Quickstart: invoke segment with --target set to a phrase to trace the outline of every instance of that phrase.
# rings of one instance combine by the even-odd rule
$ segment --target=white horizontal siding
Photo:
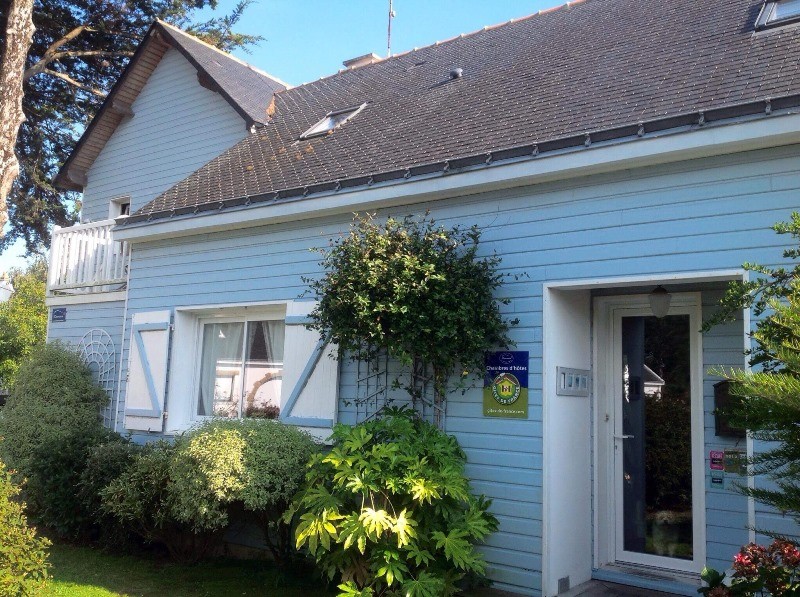
[[[132,106],[135,117],[122,121],[88,172],[88,183],[84,191],[81,217],[83,222],[103,220],[109,218],[109,202],[116,197],[129,194],[132,202],[131,209],[135,211],[246,136],[245,122],[220,95],[202,87],[197,80],[196,71],[178,51],[170,49],[166,53]]]
[[[508,279],[499,294],[512,300],[502,311],[521,320],[511,332],[520,349],[531,352],[529,420],[483,418],[479,388],[449,397],[446,429],[457,437],[467,453],[473,489],[495,500],[492,507],[500,522],[500,531],[483,546],[496,587],[537,595],[541,587],[542,527],[542,282],[575,279],[738,268],[745,261],[778,262],[784,241],[767,227],[790,214],[800,188],[800,146],[573,180],[569,182],[472,196],[390,211],[396,217],[429,209],[442,225],[479,225],[483,230],[482,254],[498,253],[503,257],[502,270],[519,277]],[[302,276],[320,276],[319,256],[311,251],[347,229],[349,218],[344,216],[137,245],[133,254],[129,291],[129,313],[182,306],[295,299],[307,288]],[[713,564],[723,565],[743,536],[744,499],[730,492],[708,492],[708,552]],[[736,324],[714,330],[704,342],[704,365],[741,364],[741,329]],[[356,420],[354,364],[342,363],[339,420],[349,422]],[[706,447],[727,447],[730,442],[713,436],[713,417],[706,415]],[[704,384],[706,409],[710,414],[713,391],[711,379]],[[705,295],[704,314],[709,315],[715,296]]]

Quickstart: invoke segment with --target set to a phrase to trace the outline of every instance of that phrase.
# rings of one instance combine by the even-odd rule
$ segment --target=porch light
[[[649,302],[653,315],[659,319],[665,317],[668,313],[672,297],[660,284],[648,295]]]

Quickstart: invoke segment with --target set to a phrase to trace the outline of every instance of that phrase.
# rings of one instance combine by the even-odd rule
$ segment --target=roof
[[[260,201],[338,189],[455,168],[510,156],[530,154],[627,135],[638,136],[673,125],[699,123],[738,112],[767,113],[784,98],[796,102],[800,89],[800,28],[794,25],[754,34],[754,26],[763,0],[671,0],[665,3],[636,0],[584,0],[349,70],[275,94],[272,121],[137,211],[126,224]],[[329,111],[367,103],[362,112],[327,136],[300,141],[299,136]],[[450,79],[450,70],[463,68],[463,77]]]
[[[54,182],[61,188],[80,191],[85,184],[86,173],[122,120],[133,114],[131,107],[168,48],[177,49],[197,70],[199,83],[220,94],[243,119],[246,127],[263,124],[269,120],[268,111],[274,93],[287,89],[288,85],[269,75],[161,20],[153,23],[125,69],[57,175]]]

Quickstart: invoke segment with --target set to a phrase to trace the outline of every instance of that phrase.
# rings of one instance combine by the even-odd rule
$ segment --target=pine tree
[[[766,475],[776,483],[773,488],[742,487],[741,492],[785,513],[800,524],[800,262],[800,214],[793,213],[790,221],[776,224],[773,228],[780,234],[789,234],[798,245],[784,250],[784,257],[796,261],[793,269],[773,268],[745,263],[745,268],[757,274],[754,280],[732,283],[723,301],[720,315],[706,323],[705,329],[730,317],[738,310],[752,307],[756,316],[763,316],[752,335],[754,342],[750,362],[761,369],[756,371],[731,370],[724,374],[732,382],[731,393],[739,398],[729,413],[733,424],[748,429],[753,438],[774,443],[772,448],[754,455],[749,462],[750,475]]]

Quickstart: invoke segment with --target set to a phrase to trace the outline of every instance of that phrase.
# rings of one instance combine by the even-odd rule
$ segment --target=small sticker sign
[[[747,461],[745,452],[738,449],[727,449],[724,453],[724,463],[725,471],[740,476],[747,476]]]
[[[486,375],[484,384],[483,403],[483,415],[492,417],[528,418],[528,367],[529,353],[525,351],[503,351],[499,352],[486,353]]]
[[[747,461],[745,451],[738,449],[727,449],[723,451],[713,450],[709,452],[709,467],[710,471],[709,480],[710,488],[728,489],[741,484],[743,478],[747,473]]]
[[[52,309],[51,320],[53,322],[66,322],[67,308],[65,307],[61,307]]]

